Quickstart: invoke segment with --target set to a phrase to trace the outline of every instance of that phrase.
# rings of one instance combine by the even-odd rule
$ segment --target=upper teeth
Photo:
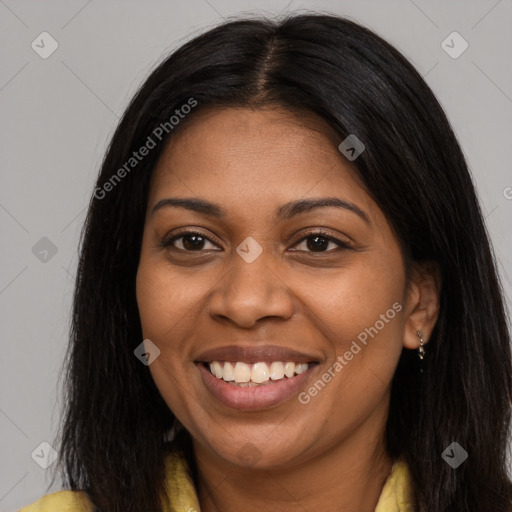
[[[228,382],[233,381],[237,383],[243,383],[251,381],[255,383],[260,383],[268,381],[269,379],[276,380],[282,379],[285,375],[289,378],[296,374],[302,373],[308,369],[308,363],[280,362],[281,361],[272,362],[269,367],[266,362],[258,362],[251,365],[246,363],[240,362],[233,363],[213,361],[209,365],[211,373],[218,378]]]

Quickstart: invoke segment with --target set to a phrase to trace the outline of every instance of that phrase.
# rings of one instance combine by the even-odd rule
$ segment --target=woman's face
[[[408,332],[409,297],[400,247],[384,215],[356,179],[349,164],[312,119],[305,124],[284,111],[237,109],[204,111],[169,142],[152,177],[137,281],[137,297],[144,338],[156,345],[161,353],[148,367],[166,403],[204,451],[240,466],[276,467],[297,464],[351,440],[382,437],[388,410],[390,383]],[[208,202],[214,206],[195,209],[160,202],[172,198]],[[317,201],[323,198],[339,201],[338,206],[303,207],[302,201]],[[237,385],[228,379],[254,379],[263,383]],[[210,362],[223,378],[210,374]],[[298,363],[310,363],[307,370]]]

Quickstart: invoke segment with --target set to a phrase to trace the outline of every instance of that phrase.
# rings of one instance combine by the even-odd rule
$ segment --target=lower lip
[[[216,377],[201,363],[197,363],[204,385],[218,400],[229,407],[241,410],[260,410],[275,406],[287,400],[294,395],[298,394],[300,390],[304,385],[307,380],[315,370],[318,364],[313,364],[306,371],[291,378],[284,378],[266,385],[247,387],[240,387],[228,383],[223,380]]]

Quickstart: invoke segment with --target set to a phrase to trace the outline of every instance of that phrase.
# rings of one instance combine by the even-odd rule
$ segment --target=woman
[[[505,465],[511,398],[511,355],[502,293],[490,245],[466,162],[442,108],[419,74],[397,50],[368,30],[346,19],[323,15],[299,15],[277,20],[230,21],[197,37],[170,55],[147,79],[127,109],[110,143],[91,202],[83,235],[74,303],[67,381],[68,403],[61,436],[60,463],[68,490],[47,496],[22,511],[153,511],[304,510],[376,512],[511,511],[512,489]]]

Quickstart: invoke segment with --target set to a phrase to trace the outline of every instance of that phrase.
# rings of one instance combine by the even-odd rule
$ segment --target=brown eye
[[[189,232],[183,232],[162,243],[162,247],[170,247],[184,251],[191,252],[197,252],[201,251],[205,249],[205,244],[209,244],[214,245],[206,236],[198,232],[187,231]],[[174,243],[178,241],[177,245]]]
[[[305,250],[305,252],[321,253],[324,252],[334,252],[337,248],[341,250],[350,248],[346,243],[334,237],[323,232],[313,232],[315,233],[310,233],[299,241],[299,245],[304,244],[305,249],[296,249],[299,250]],[[331,248],[329,249],[330,244],[331,244]]]

